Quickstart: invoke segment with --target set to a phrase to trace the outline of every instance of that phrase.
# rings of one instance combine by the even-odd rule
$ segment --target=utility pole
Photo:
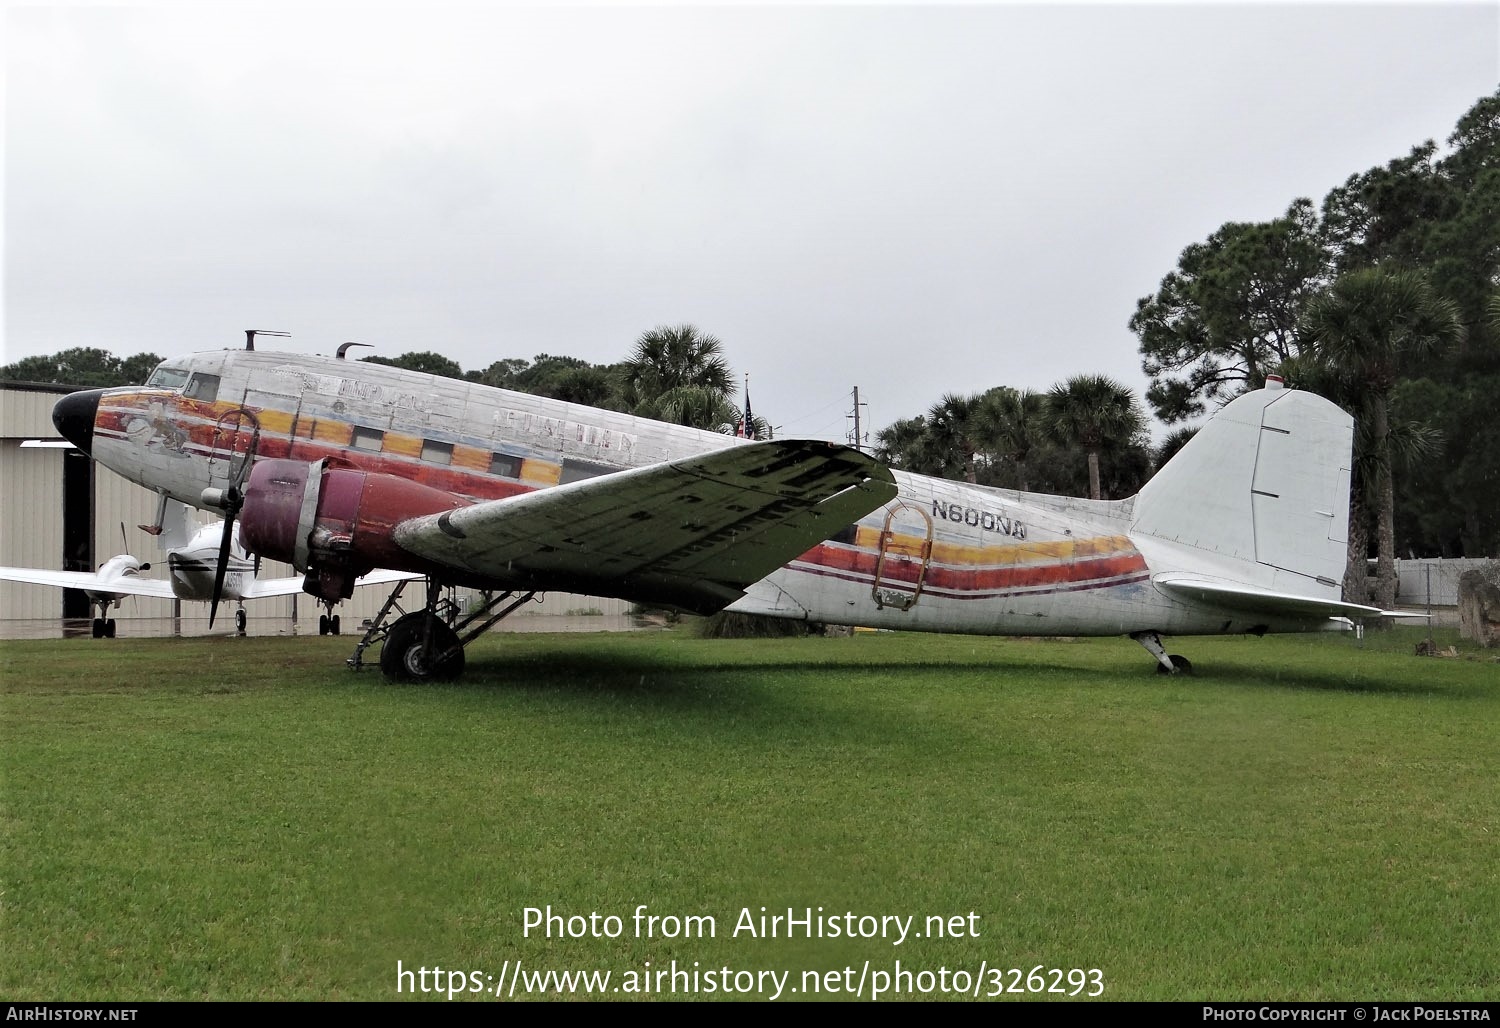
[[[861,427],[861,407],[868,404],[862,404],[859,398],[859,388],[856,384],[853,388],[853,413],[849,417],[853,418],[852,444],[857,451],[862,451],[863,434]]]

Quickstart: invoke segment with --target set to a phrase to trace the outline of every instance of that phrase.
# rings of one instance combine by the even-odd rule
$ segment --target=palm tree
[[[1065,443],[1084,449],[1088,455],[1090,494],[1093,499],[1102,499],[1099,462],[1099,452],[1113,443],[1124,443],[1144,428],[1145,418],[1133,394],[1123,385],[1105,376],[1081,374],[1053,387],[1047,395],[1046,407],[1048,425]]]
[[[960,467],[964,481],[971,483],[977,482],[976,464],[979,448],[976,415],[978,397],[965,397],[954,394],[947,394],[931,407],[926,417],[926,423],[931,445],[948,456],[946,463]]]
[[[646,415],[661,421],[727,433],[733,432],[740,416],[738,409],[729,401],[726,395],[708,386],[677,386],[657,397],[649,406],[650,413]]]
[[[1376,604],[1388,610],[1395,603],[1393,445],[1390,411],[1391,397],[1404,362],[1424,359],[1463,338],[1463,324],[1456,304],[1435,294],[1424,276],[1411,271],[1371,267],[1347,273],[1311,302],[1305,320],[1314,357],[1346,381],[1360,397],[1359,408],[1367,421],[1360,433],[1367,442],[1372,473],[1366,500],[1374,503],[1377,520]]]
[[[624,363],[624,398],[627,408],[640,415],[703,428],[716,428],[733,418],[728,415],[732,375],[720,341],[688,324],[674,326],[660,326],[645,333],[637,340],[633,353]]]
[[[893,467],[918,474],[941,475],[943,461],[937,458],[925,417],[919,415],[914,418],[899,420],[877,433],[875,455],[876,459]]]
[[[1155,450],[1153,454],[1153,470],[1158,471],[1197,434],[1198,427],[1182,427],[1171,432]]]
[[[1006,386],[997,386],[979,396],[974,416],[978,434],[985,448],[1001,459],[1009,460],[1015,465],[1018,490],[1030,491],[1027,463],[1033,451],[1042,443],[1045,414],[1045,401],[1043,395],[1027,390],[1019,390]]]

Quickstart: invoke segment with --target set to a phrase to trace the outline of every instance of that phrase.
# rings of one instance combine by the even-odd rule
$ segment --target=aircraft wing
[[[1358,619],[1397,615],[1377,608],[1334,600],[1273,591],[1242,584],[1232,584],[1187,573],[1167,572],[1153,576],[1153,583],[1175,597],[1228,609],[1265,615],[1298,618],[1339,617]]]
[[[247,600],[297,594],[303,591],[304,576],[293,576],[265,579],[254,579],[240,587],[241,598]],[[356,580],[356,586],[394,583],[398,581],[422,578],[418,573],[383,570],[376,570]]]
[[[415,555],[516,588],[559,589],[667,604],[709,614],[738,599],[748,586],[898,494],[890,472],[860,451],[828,442],[790,440],[751,443],[410,520],[396,527],[395,541]]]
[[[91,592],[173,598],[173,590],[170,581],[128,575],[108,578],[92,573],[58,571],[19,567],[0,567],[0,580],[4,580],[63,588],[72,588]]]

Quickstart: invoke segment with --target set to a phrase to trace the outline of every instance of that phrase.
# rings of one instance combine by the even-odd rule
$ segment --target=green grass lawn
[[[471,649],[465,679],[449,686],[398,686],[342,668],[352,640],[301,638],[1,642],[0,995],[10,999],[397,999],[397,969],[440,968],[503,980],[509,969],[612,972],[611,989],[632,973],[670,969],[789,972],[787,999],[805,999],[803,971],[912,972],[964,971],[985,996],[1015,968],[1099,969],[1106,999],[1500,999],[1500,663],[1470,648],[1458,659],[1413,657],[1416,629],[1374,635],[1174,640],[1198,673],[1160,678],[1143,650],[1127,640],[1012,640],[881,633],[838,639],[707,641],[675,633],[489,636]],[[733,933],[742,911],[859,916],[963,917],[958,938],[759,938]],[[524,935],[526,907],[621,918],[619,938]],[[714,918],[714,937],[638,938],[631,915],[643,904],[647,915]]]

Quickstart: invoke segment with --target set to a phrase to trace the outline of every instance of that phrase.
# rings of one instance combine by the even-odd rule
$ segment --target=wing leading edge
[[[241,584],[238,598],[246,600],[284,596],[304,593],[304,575],[267,579],[251,579]],[[416,573],[382,570],[378,569],[356,579],[355,586],[387,584],[408,580],[419,579],[424,576]]]
[[[413,554],[509,587],[557,589],[669,604],[700,613],[712,613],[739,598],[746,588],[842,528],[897,496],[891,473],[859,450],[823,441],[790,440],[752,443],[410,520],[396,527],[395,541]]]
[[[92,573],[59,571],[19,567],[0,567],[0,580],[62,588],[71,588],[88,592],[168,598],[174,597],[170,581],[130,575],[107,577]]]

